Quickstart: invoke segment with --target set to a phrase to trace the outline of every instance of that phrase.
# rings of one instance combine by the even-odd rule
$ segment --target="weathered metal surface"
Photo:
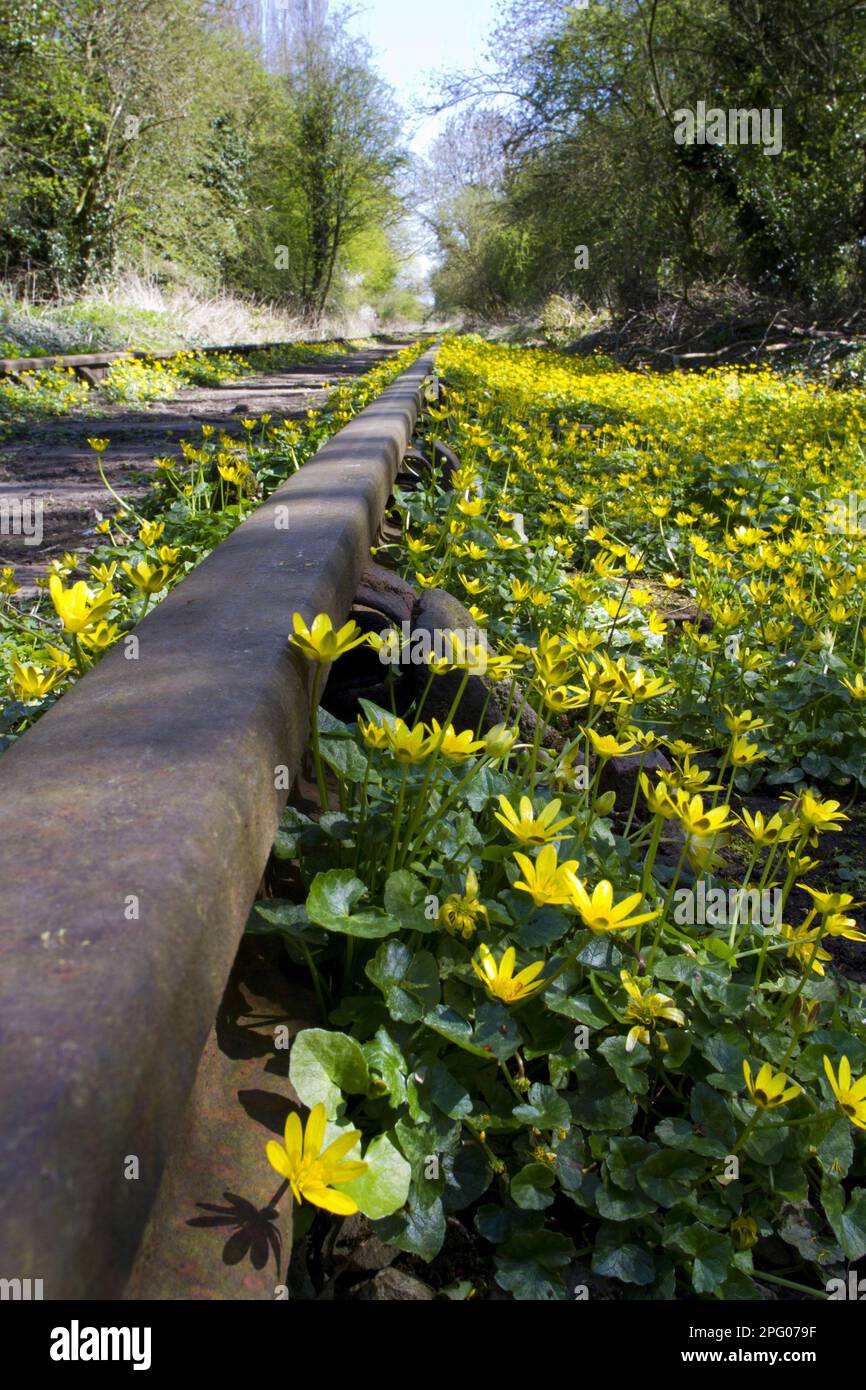
[[[174,1148],[168,1162],[124,1297],[131,1300],[267,1299],[284,1296],[292,1244],[292,1192],[266,1160],[267,1140],[283,1138],[286,1117],[298,1101],[287,1079],[290,1041],[301,1028],[319,1022],[311,989],[291,982],[281,968],[287,957],[280,938],[245,937],[207,1043]]]
[[[336,623],[348,612],[417,413],[419,385],[433,363],[428,353],[332,440],[185,579],[139,626],[137,660],[120,643],[0,760],[0,1249],[5,1276],[43,1278],[46,1298],[115,1297],[124,1287],[268,853],[286,791],[275,789],[275,768],[297,769],[308,737],[310,668],[285,643],[293,612],[328,612]]]

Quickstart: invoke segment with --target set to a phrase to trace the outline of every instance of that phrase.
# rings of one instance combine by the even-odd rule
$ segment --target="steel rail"
[[[428,352],[334,437],[183,580],[134,631],[139,645],[121,642],[4,755],[0,763],[0,1241],[4,1277],[42,1278],[45,1298],[119,1298],[130,1269],[270,850],[286,791],[309,741],[310,665],[286,644],[293,611],[345,620],[415,423],[434,353]]]

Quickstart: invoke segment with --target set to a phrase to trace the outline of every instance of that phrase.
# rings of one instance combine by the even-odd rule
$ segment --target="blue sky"
[[[363,7],[352,21],[350,28],[371,43],[379,71],[394,89],[401,104],[407,108],[413,99],[429,97],[428,85],[434,70],[470,69],[482,60],[487,36],[498,11],[498,0],[419,0],[362,0]],[[411,125],[413,150],[422,153],[436,134],[440,121],[415,119]]]

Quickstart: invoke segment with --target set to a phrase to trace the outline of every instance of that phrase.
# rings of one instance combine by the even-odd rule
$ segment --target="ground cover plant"
[[[121,358],[112,364],[103,383],[94,388],[76,376],[73,369],[58,363],[22,372],[16,377],[0,378],[0,425],[14,426],[44,417],[65,415],[77,409],[97,408],[100,401],[139,403],[168,399],[189,386],[210,386],[228,384],[258,372],[277,371],[339,355],[357,348],[360,343],[329,342],[284,344],[254,350],[244,355],[233,352],[207,352],[189,349],[179,350],[167,359]]]
[[[866,1249],[866,1041],[862,989],[837,967],[837,947],[860,942],[854,872],[834,863],[831,844],[859,813],[866,776],[862,537],[850,503],[863,493],[862,393],[805,385],[763,369],[651,376],[466,338],[446,340],[436,360],[446,388],[419,431],[421,445],[445,439],[460,458],[449,488],[431,479],[396,496],[402,536],[383,552],[419,589],[444,588],[462,596],[479,635],[454,631],[432,655],[415,704],[396,713],[406,634],[370,638],[352,620],[335,632],[327,615],[296,614],[290,641],[315,668],[314,705],[327,667],[370,641],[392,666],[391,703],[363,701],[356,727],[319,709],[310,745],[321,813],[288,806],[273,850],[287,890],[255,905],[248,930],[280,934],[293,961],[309,971],[322,1017],[293,1042],[287,1074],[310,1119],[293,1117],[266,1157],[294,1189],[296,1238],[308,1231],[314,1210],[366,1214],[383,1240],[429,1266],[429,1278],[454,1299],[505,1291],[518,1299],[585,1298],[592,1280],[608,1280],[606,1297],[671,1299],[835,1298]],[[456,1221],[484,1253],[472,1278],[436,1279]],[[461,720],[463,694],[482,677],[502,719]],[[451,680],[446,713],[429,714],[437,682]]]
[[[111,440],[94,436],[89,441],[98,456],[110,512],[96,523],[99,542],[86,558],[70,553],[53,563],[35,598],[21,599],[13,569],[0,569],[0,751],[29,727],[79,677],[119,641],[268,494],[309,459],[324,442],[365,406],[414,360],[423,347],[414,345],[380,363],[362,377],[348,381],[329,393],[323,411],[310,410],[304,421],[274,419],[269,415],[242,420],[243,438],[235,438],[210,426],[202,426],[200,439],[180,441],[179,453],[158,459],[158,475],[149,498],[133,507],[109,486],[100,462]],[[165,364],[123,363],[127,390],[139,389],[134,383],[167,378]],[[179,372],[225,372],[227,363],[178,354]],[[286,349],[279,362],[307,345]]]

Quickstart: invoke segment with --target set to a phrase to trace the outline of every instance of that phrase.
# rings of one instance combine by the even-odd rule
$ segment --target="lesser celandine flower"
[[[634,745],[634,740],[627,738],[621,741],[612,735],[600,735],[591,727],[588,731],[588,736],[597,755],[602,758],[607,759],[617,756],[621,756],[629,752]]]
[[[410,729],[402,719],[396,718],[392,723],[386,726],[386,734],[388,746],[398,762],[407,765],[422,763],[431,753],[433,745],[425,725],[419,724]]]
[[[95,595],[83,580],[77,582],[66,590],[57,574],[50,576],[49,591],[55,608],[66,630],[74,634],[79,633],[102,620],[107,614],[116,597],[112,590],[104,590]]]
[[[810,832],[809,844],[817,846],[818,834],[828,831],[840,831],[841,827],[838,822],[850,819],[840,809],[840,803],[835,800],[822,800],[818,794],[811,790],[800,793],[783,793],[782,799],[791,802],[791,807],[802,830]]]
[[[702,839],[715,835],[733,824],[730,807],[726,806],[705,809],[702,797],[680,794],[677,799],[675,813],[686,835]]]
[[[625,1016],[636,1021],[627,1036],[626,1051],[632,1052],[639,1041],[648,1047],[659,1018],[681,1027],[686,1025],[686,1015],[675,1004],[673,998],[653,990],[649,979],[633,977],[628,971],[622,970],[619,975],[629,999]],[[658,1042],[661,1050],[667,1050],[666,1040],[659,1035]]]
[[[573,823],[575,816],[568,816],[557,819],[561,806],[560,799],[551,800],[536,815],[532,801],[526,796],[520,797],[519,812],[515,810],[503,793],[498,796],[500,811],[494,813],[496,818],[514,838],[522,844],[540,846],[561,837],[563,830]]]
[[[544,962],[535,962],[514,975],[516,952],[513,947],[507,948],[498,966],[491,950],[482,942],[478,949],[478,956],[472,960],[473,968],[490,996],[507,1004],[519,1002],[545,987],[546,981],[538,978],[544,967]]]
[[[754,1247],[758,1239],[758,1227],[756,1222],[752,1217],[741,1214],[731,1222],[729,1228],[735,1248],[741,1251],[748,1250]]]
[[[61,677],[61,672],[57,670],[45,672],[34,664],[22,664],[18,659],[12,659],[12,670],[11,687],[16,699],[26,702],[41,699],[48,695]]]
[[[571,903],[579,913],[585,926],[595,933],[630,929],[659,916],[659,909],[635,915],[631,915],[643,900],[642,893],[631,894],[615,905],[613,885],[607,880],[601,880],[590,896],[585,885],[574,876],[572,882]]]
[[[853,682],[844,677],[842,683],[846,687],[854,699],[858,701],[866,700],[866,681],[864,681],[864,674],[859,672],[855,674]]]
[[[829,1058],[824,1054],[823,1059],[824,1069],[840,1109],[854,1125],[866,1131],[866,1075],[852,1082],[852,1073],[848,1056],[843,1056],[839,1064],[837,1075]]]
[[[764,1109],[775,1109],[800,1095],[803,1089],[797,1084],[789,1084],[789,1077],[783,1072],[775,1073],[770,1064],[766,1062],[762,1065],[754,1079],[749,1061],[744,1058],[743,1065],[743,1072],[749,1096],[754,1104]]]
[[[499,761],[508,756],[512,749],[519,735],[519,731],[517,727],[510,728],[503,724],[498,724],[489,729],[485,737],[485,746],[486,756],[494,761]]]
[[[293,614],[293,633],[289,637],[290,644],[297,647],[307,658],[321,664],[328,664],[365,641],[365,636],[352,619],[339,629],[335,630],[329,615],[322,613],[314,618],[312,626],[308,628],[299,612]]]
[[[573,888],[573,875],[580,865],[577,860],[568,860],[559,864],[556,847],[548,844],[541,848],[535,861],[515,850],[514,856],[524,876],[513,884],[515,889],[529,893],[536,906],[567,904],[571,899]]]
[[[438,747],[438,751],[447,759],[458,762],[474,756],[486,749],[485,740],[475,740],[473,730],[465,730],[458,734],[452,724],[443,730],[435,718],[430,725],[430,749]]]
[[[123,561],[121,567],[137,590],[144,595],[154,595],[166,587],[171,572],[170,567],[163,565],[154,565],[146,560],[141,560],[134,568],[127,562]]]
[[[322,1151],[327,1122],[325,1106],[320,1102],[310,1111],[305,1131],[296,1112],[291,1112],[286,1121],[283,1146],[271,1139],[266,1146],[267,1158],[275,1170],[290,1183],[295,1200],[300,1204],[303,1200],[338,1215],[351,1215],[358,1211],[357,1203],[348,1196],[333,1190],[335,1186],[351,1182],[364,1174],[368,1168],[367,1162],[358,1160],[351,1161],[344,1159],[361,1137],[361,1131],[354,1129],[342,1134]]]
[[[478,878],[471,866],[466,872],[464,894],[450,894],[441,905],[437,919],[451,935],[458,935],[468,940],[476,929],[479,920],[487,921],[488,917],[487,909],[480,901],[478,895]]]
[[[783,820],[778,811],[766,820],[762,812],[758,811],[753,815],[744,808],[740,815],[740,821],[753,843],[759,846],[771,846],[790,839],[795,832],[794,826]]]
[[[360,714],[357,718],[358,727],[365,745],[371,749],[377,749],[389,746],[388,729],[386,725],[377,724],[372,721],[365,722]]]

